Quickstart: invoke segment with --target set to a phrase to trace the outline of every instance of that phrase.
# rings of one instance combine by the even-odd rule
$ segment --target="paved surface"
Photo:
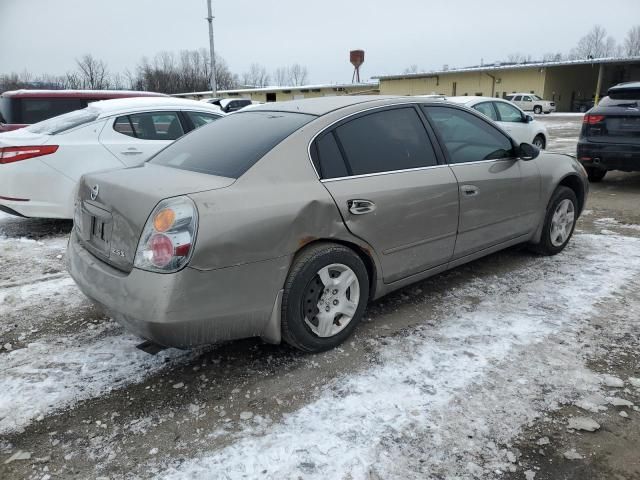
[[[68,223],[0,217],[0,474],[0,478],[395,478],[640,479],[640,348],[640,174],[611,173],[593,190],[571,245],[559,256],[543,259],[516,247],[398,291],[372,304],[353,338],[341,348],[319,355],[303,355],[285,346],[273,346],[251,339],[190,351],[166,350],[153,357],[134,349],[137,341],[88,303],[63,270]],[[574,115],[540,115],[551,132],[550,150],[573,153],[581,118]],[[594,432],[569,428],[596,422]]]

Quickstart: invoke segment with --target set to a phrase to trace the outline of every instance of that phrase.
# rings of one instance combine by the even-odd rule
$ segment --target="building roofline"
[[[315,89],[338,88],[366,88],[378,88],[380,82],[365,83],[351,83],[329,84],[317,84],[293,86],[273,86],[249,88],[222,90],[217,91],[218,94],[240,93],[273,92],[281,92],[287,90],[308,90]],[[172,96],[203,95],[211,95],[213,91],[209,90],[208,91],[192,92],[187,92],[175,94]]]
[[[585,59],[561,61],[549,62],[537,62],[513,64],[496,64],[459,68],[453,68],[446,70],[437,70],[426,72],[404,74],[392,75],[381,75],[372,77],[373,79],[382,80],[393,80],[402,79],[421,78],[440,75],[475,72],[487,72],[509,70],[517,70],[533,68],[538,68],[557,67],[579,65],[593,65],[615,63],[629,63],[640,62],[640,55],[633,57],[609,57],[593,59]]]

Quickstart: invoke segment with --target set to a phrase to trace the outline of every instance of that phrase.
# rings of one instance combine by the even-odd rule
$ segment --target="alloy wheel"
[[[575,220],[575,208],[573,202],[568,199],[563,199],[557,206],[552,217],[550,233],[550,241],[554,247],[561,247],[568,239],[572,232]]]

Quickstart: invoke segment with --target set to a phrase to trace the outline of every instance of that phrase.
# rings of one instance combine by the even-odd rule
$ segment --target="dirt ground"
[[[153,357],[134,348],[138,341],[94,308],[80,293],[64,271],[65,242],[70,223],[0,217],[0,383],[0,479],[100,478],[105,479],[146,478],[388,478],[615,479],[640,480],[640,174],[610,172],[602,183],[592,184],[589,199],[569,249],[554,258],[540,258],[516,247],[408,287],[371,304],[353,339],[334,351],[312,356],[252,338],[190,351],[166,350]],[[559,114],[538,116],[552,134],[548,150],[574,153],[581,116]]]

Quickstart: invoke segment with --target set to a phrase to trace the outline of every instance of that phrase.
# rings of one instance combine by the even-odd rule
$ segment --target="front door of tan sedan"
[[[315,162],[325,186],[333,197],[349,230],[373,246],[381,262],[384,283],[391,283],[403,278],[447,263],[451,258],[454,250],[458,218],[458,185],[450,167],[439,162],[433,143],[434,137],[429,133],[419,110],[413,106],[406,106],[372,110],[343,122],[324,134],[315,141]]]
[[[515,156],[513,142],[502,132],[485,119],[459,108],[443,106],[427,106],[426,110],[448,154],[448,160],[460,186],[460,217],[454,258],[459,258],[529,234],[536,227],[539,216],[540,174],[536,163],[521,160]]]

